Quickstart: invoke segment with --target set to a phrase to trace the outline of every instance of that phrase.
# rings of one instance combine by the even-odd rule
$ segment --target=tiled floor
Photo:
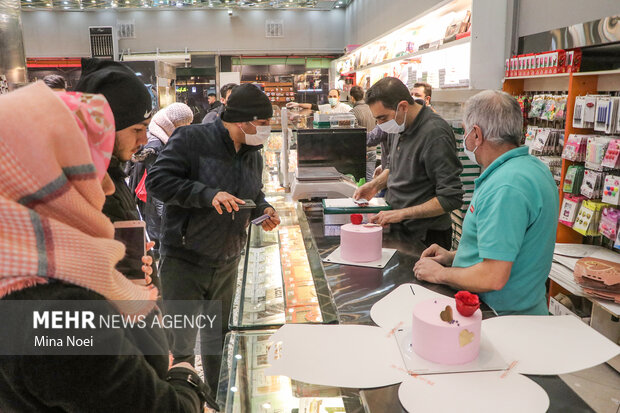
[[[571,388],[598,413],[620,413],[620,373],[605,363],[598,366],[588,369],[569,374],[561,375],[561,379]]]

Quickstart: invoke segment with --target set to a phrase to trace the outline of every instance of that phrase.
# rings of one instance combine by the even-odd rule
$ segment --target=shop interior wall
[[[35,11],[22,13],[24,42],[27,57],[75,57],[90,55],[88,31],[89,26],[116,26],[117,21],[134,21],[136,39],[123,39],[119,41],[119,50],[130,48],[132,53],[153,53],[158,47],[161,52],[190,50],[227,54],[248,53],[329,53],[340,52],[344,49],[345,27],[345,10],[324,11],[262,10],[235,11],[233,17],[229,17],[226,10],[145,10],[123,11],[102,10],[91,12],[61,12]],[[265,38],[265,20],[283,20],[284,38]]]
[[[586,22],[604,17],[616,15],[620,15],[620,0],[519,0],[518,36],[520,37],[571,25]]]
[[[444,0],[392,0],[388,1],[370,0],[354,0],[346,9],[346,22],[345,41],[346,45],[359,45],[369,41],[406,22],[442,2]]]

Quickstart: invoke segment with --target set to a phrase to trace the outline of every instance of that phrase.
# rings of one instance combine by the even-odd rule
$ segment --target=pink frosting
[[[439,364],[463,364],[472,361],[479,355],[482,314],[479,308],[471,317],[464,317],[456,311],[456,301],[452,298],[435,298],[421,302],[415,306],[413,311],[412,340],[413,349],[420,357]],[[452,307],[452,315],[455,322],[449,323],[440,319],[440,314],[448,305]]]
[[[362,225],[346,224],[341,227],[341,257],[347,261],[358,262],[370,262],[379,260],[382,255],[382,243],[383,229],[379,226],[370,226]]]

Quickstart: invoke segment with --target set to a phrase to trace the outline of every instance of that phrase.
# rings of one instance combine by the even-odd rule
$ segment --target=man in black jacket
[[[245,84],[233,89],[222,117],[207,125],[192,125],[176,130],[166,146],[160,153],[146,180],[146,191],[165,203],[160,252],[162,257],[160,268],[164,300],[216,300],[221,302],[222,318],[222,335],[227,332],[228,320],[241,252],[247,239],[246,231],[251,219],[266,214],[269,218],[261,224],[265,230],[273,230],[280,222],[277,212],[266,202],[262,187],[263,160],[259,150],[270,134],[269,120],[272,116],[272,106],[266,95],[253,85]],[[189,329],[184,334],[175,334],[173,350],[174,362],[194,362],[193,350],[197,331]],[[213,351],[213,339],[201,336],[205,377],[214,394],[217,388],[221,355],[206,355],[205,344]],[[256,207],[251,209],[243,206],[253,201]]]
[[[123,166],[141,146],[147,143],[146,131],[149,124],[152,112],[152,100],[147,88],[130,68],[118,62],[82,58],[82,73],[75,90],[87,93],[103,94],[108,102],[114,115],[116,134],[112,156],[107,172],[115,187],[114,193],[106,196],[103,212],[112,222],[131,220],[140,220],[135,198],[126,183],[127,176],[124,171]],[[131,259],[124,259],[119,263],[118,270],[126,274],[130,273],[135,274],[140,272],[141,262]],[[152,278],[155,285],[159,284],[155,266]]]

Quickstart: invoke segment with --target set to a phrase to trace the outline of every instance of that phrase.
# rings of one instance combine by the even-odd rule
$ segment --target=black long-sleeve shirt
[[[386,199],[395,210],[423,204],[436,196],[444,211],[444,214],[436,217],[403,221],[403,225],[410,231],[417,233],[424,239],[427,230],[448,230],[451,225],[450,212],[461,206],[464,193],[460,179],[462,165],[457,157],[455,139],[452,129],[444,119],[425,106],[421,110],[411,126],[399,135],[395,136],[390,146],[389,174]]]

